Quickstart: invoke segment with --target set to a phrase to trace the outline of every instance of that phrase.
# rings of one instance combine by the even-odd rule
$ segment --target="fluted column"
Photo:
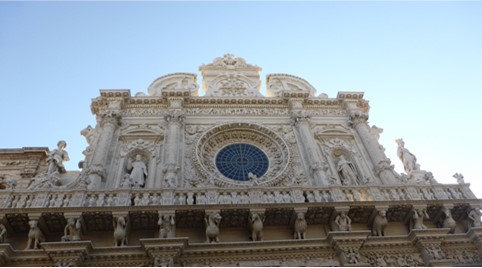
[[[357,109],[356,103],[352,102],[346,105],[350,118],[350,125],[356,130],[362,141],[365,147],[374,166],[377,173],[384,184],[393,184],[398,183],[397,177],[394,171],[394,166],[392,165],[390,160],[386,157],[385,153],[380,146],[377,139],[372,134],[367,122],[368,118],[368,114]]]

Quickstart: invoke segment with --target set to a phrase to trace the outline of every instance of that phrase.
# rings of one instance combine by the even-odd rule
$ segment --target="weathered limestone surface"
[[[474,195],[460,173],[454,174],[457,184],[439,184],[429,171],[421,170],[416,158],[406,147],[402,139],[397,140],[398,155],[407,173],[397,174],[378,140],[383,129],[368,124],[369,106],[362,92],[341,92],[333,99],[322,93],[316,96],[316,88],[300,77],[287,74],[269,74],[266,78],[266,97],[261,92],[261,68],[229,53],[199,68],[203,77],[200,87],[195,73],[168,74],[155,79],[145,93],[131,94],[130,90],[101,90],[100,95],[92,101],[91,110],[97,121],[96,127],[87,126],[81,132],[88,144],[80,172],[64,170],[63,165],[69,158],[67,143],[61,137],[56,150],[45,148],[0,149],[0,265],[5,266],[378,266],[482,266],[481,202]]]

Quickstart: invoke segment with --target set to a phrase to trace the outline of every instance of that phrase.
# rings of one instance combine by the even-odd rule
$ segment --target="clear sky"
[[[66,163],[67,169],[75,170],[87,144],[80,131],[89,124],[95,127],[95,118],[90,111],[91,99],[99,96],[99,89],[130,89],[133,96],[138,91],[146,92],[149,84],[159,76],[176,72],[199,73],[198,67],[230,52],[263,68],[262,78],[271,73],[288,73],[304,78],[318,90],[336,98],[337,91],[364,91],[371,105],[370,123],[384,129],[380,141],[399,173],[404,170],[397,156],[395,139],[403,138],[408,149],[417,156],[421,168],[432,172],[440,183],[455,183],[454,172],[461,172],[478,197],[482,197],[482,114],[480,106],[482,99],[482,2],[411,2],[73,2],[0,2],[0,88],[1,92],[0,117],[0,148],[43,147],[56,148],[57,140],[66,139],[71,161]]]

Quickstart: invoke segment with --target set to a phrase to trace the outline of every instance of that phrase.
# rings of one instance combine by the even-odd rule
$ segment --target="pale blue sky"
[[[417,156],[421,168],[432,172],[440,183],[455,183],[454,172],[462,172],[477,196],[482,197],[481,165],[482,134],[480,101],[482,97],[482,2],[205,2],[0,2],[0,88],[2,95],[0,109],[0,148],[14,148],[36,146],[55,148],[58,140],[66,139],[71,160],[66,165],[68,169],[76,169],[87,144],[79,132],[87,125],[95,126],[95,119],[90,110],[91,99],[99,96],[99,89],[131,89],[132,95],[139,91],[146,92],[149,84],[159,76],[176,72],[198,72],[199,66],[227,53],[231,53],[263,68],[262,78],[271,73],[288,73],[304,78],[318,90],[336,98],[337,91],[364,91],[371,105],[370,123],[385,129],[380,140],[398,173],[404,171],[396,153],[395,138],[403,138],[408,149]]]

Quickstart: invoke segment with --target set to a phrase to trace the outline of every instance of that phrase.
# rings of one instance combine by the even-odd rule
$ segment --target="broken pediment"
[[[158,78],[152,82],[148,89],[148,96],[161,96],[162,92],[171,91],[189,91],[192,96],[198,96],[198,91],[199,87],[197,83],[197,75],[190,73],[176,73],[172,74],[169,74]]]

